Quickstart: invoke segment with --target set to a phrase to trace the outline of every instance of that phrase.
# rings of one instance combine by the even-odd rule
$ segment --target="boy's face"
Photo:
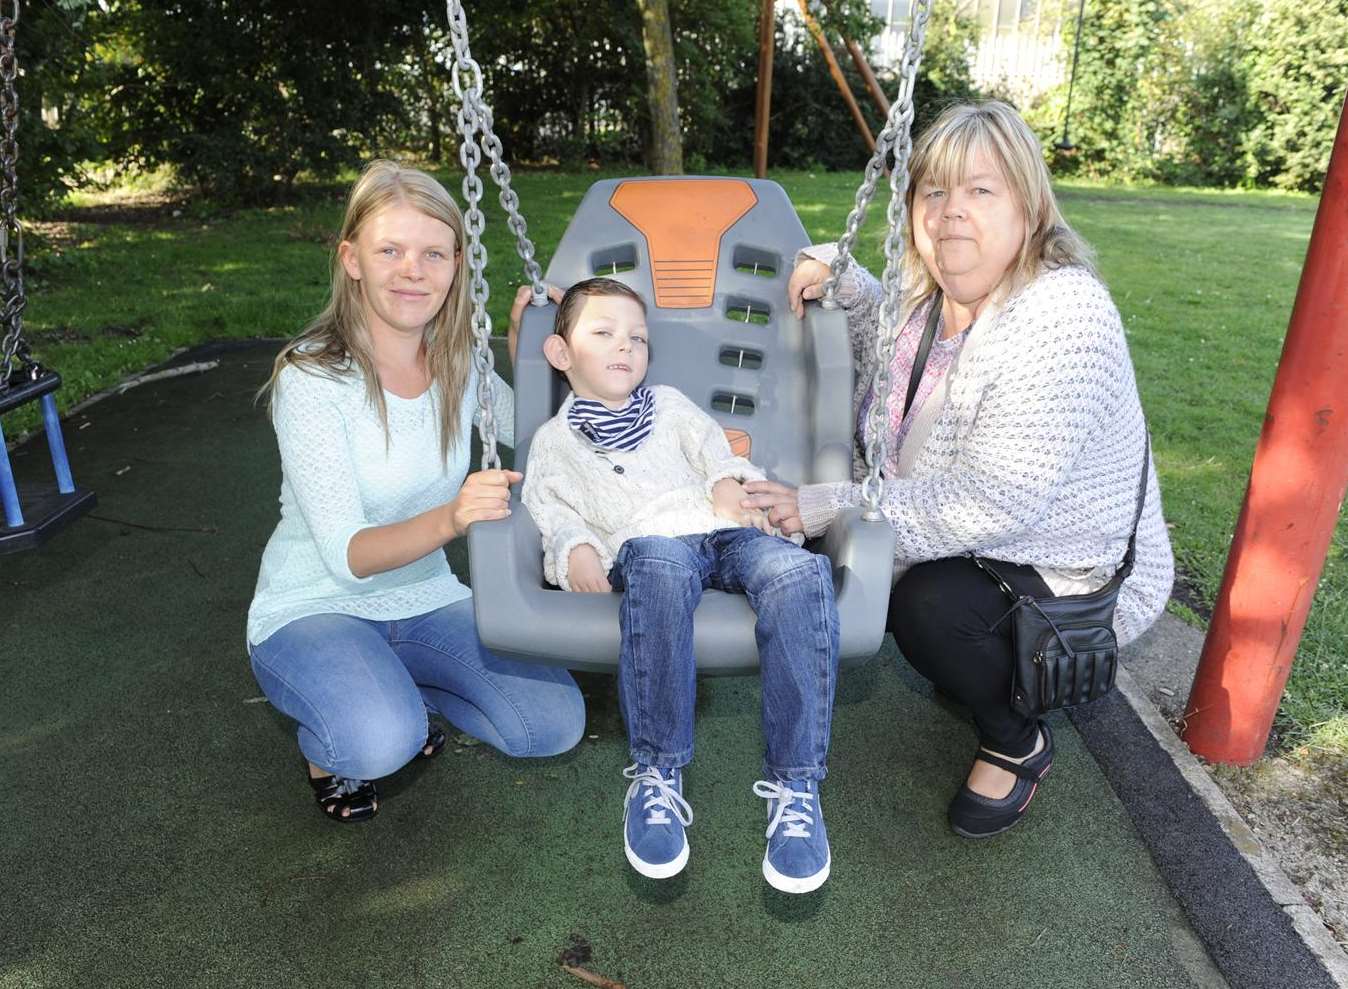
[[[580,309],[567,340],[555,334],[545,341],[545,354],[552,365],[564,373],[577,397],[601,402],[615,410],[626,404],[632,392],[644,379],[648,366],[648,340],[644,314],[640,305],[632,299],[621,296],[588,296]]]

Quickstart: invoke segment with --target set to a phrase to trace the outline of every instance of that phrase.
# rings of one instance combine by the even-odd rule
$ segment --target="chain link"
[[[880,508],[884,484],[882,469],[887,453],[886,423],[891,386],[890,367],[899,327],[898,320],[902,298],[901,271],[907,215],[908,166],[912,145],[913,97],[930,11],[931,0],[914,0],[910,9],[910,27],[901,63],[899,91],[866,171],[824,289],[824,306],[836,308],[836,283],[849,258],[888,155],[893,149],[895,163],[890,175],[891,196],[887,211],[887,233],[884,245],[885,266],[881,281],[883,292],[875,346],[877,367],[867,425],[866,460],[869,469],[860,489],[867,520],[883,519]]]
[[[13,0],[11,15],[0,16],[0,281],[3,285],[3,307],[0,312],[0,389],[5,388],[15,372],[22,368],[32,371],[36,366],[29,355],[23,336],[23,311],[27,303],[23,275],[24,252],[23,228],[17,216],[18,195],[17,172],[18,153],[17,132],[19,104],[15,83],[18,71],[15,42],[19,8],[17,0]]]
[[[478,140],[491,162],[489,173],[500,189],[500,203],[507,216],[507,226],[516,236],[516,247],[532,289],[532,305],[545,305],[547,297],[533,243],[527,235],[527,223],[520,212],[518,197],[511,186],[511,173],[503,158],[502,145],[494,132],[492,114],[482,95],[483,83],[480,66],[471,56],[467,23],[462,0],[446,0],[452,50],[451,83],[458,99],[457,124],[461,136],[460,159],[465,171],[463,190],[468,207],[465,216],[468,264],[470,269],[471,323],[474,340],[474,362],[478,375],[479,429],[483,449],[482,469],[499,468],[493,390],[494,356],[490,347],[492,324],[486,306],[490,291],[484,273],[489,258],[482,236],[486,221],[479,205],[484,187],[476,171],[482,160]]]

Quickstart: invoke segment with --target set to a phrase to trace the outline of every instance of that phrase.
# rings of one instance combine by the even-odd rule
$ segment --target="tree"
[[[1179,77],[1185,69],[1183,42],[1179,34],[1177,0],[1094,0],[1086,6],[1072,108],[1071,135],[1077,148],[1067,154],[1056,154],[1055,171],[1128,178],[1151,177],[1153,162],[1169,141],[1165,123],[1174,116]],[[1064,42],[1064,54],[1070,59],[1076,31],[1074,18]],[[1046,120],[1036,117],[1043,138]]]
[[[17,139],[21,153],[17,169],[21,209],[25,214],[41,213],[55,203],[69,188],[84,179],[81,163],[102,158],[100,135],[87,107],[105,91],[108,84],[107,65],[96,55],[102,45],[101,24],[91,11],[93,0],[57,0],[53,3],[26,7],[16,31],[16,55],[21,74],[16,83],[20,103]]]
[[[110,27],[126,57],[112,70],[113,97],[101,104],[115,158],[143,166],[171,164],[187,182],[220,197],[263,202],[289,187],[301,170],[329,176],[342,166],[357,163],[381,121],[397,111],[385,82],[386,68],[406,45],[407,25],[368,5],[346,5],[339,16],[322,0],[251,0],[247,5],[223,0],[127,0],[110,6]]]
[[[1207,186],[1233,186],[1241,184],[1245,174],[1244,147],[1247,133],[1257,124],[1257,115],[1249,96],[1249,39],[1253,36],[1262,6],[1261,0],[1219,0],[1215,3],[1196,4],[1181,21],[1186,54],[1174,84],[1173,114],[1166,124],[1169,140],[1153,164],[1151,176],[1163,182]]]
[[[1253,184],[1314,191],[1321,187],[1348,86],[1348,0],[1271,0],[1250,39],[1249,88],[1258,121],[1247,133],[1244,143],[1246,179]]]
[[[651,170],[657,174],[681,174],[683,170],[683,153],[678,106],[677,78],[671,22],[667,0],[636,0],[642,20],[651,126],[648,159]]]

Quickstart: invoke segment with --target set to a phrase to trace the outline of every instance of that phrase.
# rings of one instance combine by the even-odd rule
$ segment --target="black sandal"
[[[960,836],[973,839],[990,837],[1008,830],[1020,820],[1052,765],[1054,747],[1052,734],[1047,724],[1041,721],[1038,726],[1044,740],[1043,750],[1019,764],[981,749],[976,754],[975,761],[982,761],[1015,774],[1018,778],[1012,790],[1004,799],[993,799],[977,794],[966,785],[962,786],[949,806],[948,817],[952,829]]]
[[[316,802],[327,817],[341,823],[352,823],[369,820],[378,812],[378,795],[373,781],[365,781],[353,791],[346,792],[346,780],[336,775],[314,777],[309,774],[307,761],[304,771],[315,794]]]
[[[431,728],[428,732],[426,741],[419,750],[415,758],[420,759],[432,759],[439,755],[445,746],[447,739],[446,733],[438,728]]]

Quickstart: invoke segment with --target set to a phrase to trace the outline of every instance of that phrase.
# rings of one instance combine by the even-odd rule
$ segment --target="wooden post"
[[[1348,380],[1348,107],[1344,105],[1292,313],[1221,586],[1185,713],[1182,737],[1194,752],[1214,762],[1248,765],[1262,756],[1331,543],[1348,484],[1348,402],[1343,383]]]
[[[769,124],[771,107],[771,94],[775,39],[775,0],[761,0],[759,19],[759,56],[756,101],[754,147],[754,173],[757,178],[765,178],[767,167]]]
[[[873,154],[875,150],[875,141],[837,61],[820,26],[809,12],[807,0],[798,0],[803,19],[819,46],[834,80],[869,150]]]
[[[854,63],[883,119],[887,120],[890,112],[890,104],[870,66],[863,51],[854,39],[844,38],[845,43]]]

